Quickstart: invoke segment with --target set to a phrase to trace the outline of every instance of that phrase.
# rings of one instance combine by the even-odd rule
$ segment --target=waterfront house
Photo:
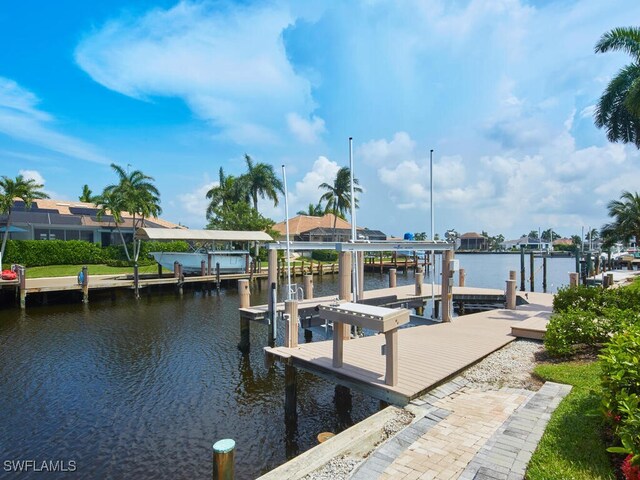
[[[333,214],[328,213],[323,216],[318,216],[298,215],[289,220],[289,229],[291,241],[326,242],[346,242],[351,240],[351,224],[340,217],[336,218]],[[373,230],[366,228],[358,227],[356,228],[358,239],[373,241],[387,240],[387,235],[378,230]],[[278,233],[278,240],[284,240],[286,236],[286,226],[285,222],[281,222],[274,225],[272,229]],[[334,219],[336,223],[334,230]]]
[[[94,243],[98,243],[104,246],[122,243],[112,215],[107,215],[97,218],[98,207],[94,204],[85,202],[43,199],[33,201],[31,207],[27,209],[24,203],[15,199],[12,214],[10,238],[17,240],[81,240]],[[127,212],[120,212],[124,221],[118,225],[123,231],[124,241],[132,241],[132,233],[133,219],[131,214]],[[145,219],[145,226],[159,228],[180,229],[185,227],[157,218]],[[0,228],[7,225],[7,215],[0,215]]]
[[[547,241],[536,238],[525,236],[521,237],[521,238],[513,240],[507,240],[501,243],[501,247],[507,250],[511,250],[523,248],[527,250],[540,250],[551,251],[551,243]]]
[[[475,232],[467,232],[459,237],[460,242],[459,249],[462,250],[477,250],[484,251],[488,250],[489,246],[489,239],[482,235]]]

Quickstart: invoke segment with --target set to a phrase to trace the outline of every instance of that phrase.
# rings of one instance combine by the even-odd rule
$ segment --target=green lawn
[[[601,370],[598,362],[567,362],[558,364],[544,364],[537,367],[534,372],[544,380],[573,385],[572,390],[555,411],[533,456],[527,471],[527,479],[532,480],[591,480],[608,479],[615,480],[615,475],[606,452],[606,446],[602,438],[602,416],[600,412],[600,380]]]
[[[31,278],[56,277],[67,276],[76,276],[82,268],[82,265],[53,265],[49,266],[33,267],[27,268],[26,277]],[[120,274],[133,274],[133,267],[114,267],[101,264],[97,265],[88,265],[88,271],[89,275]],[[141,266],[139,269],[140,273],[157,273],[157,265],[151,265],[149,266]]]

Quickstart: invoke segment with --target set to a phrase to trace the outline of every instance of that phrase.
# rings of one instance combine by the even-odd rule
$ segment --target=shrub
[[[311,253],[311,257],[313,260],[329,262],[333,262],[337,261],[338,257],[338,252],[334,250],[313,250]]]
[[[613,336],[600,356],[603,374],[602,380],[603,396],[602,403],[605,414],[608,418],[613,420],[612,424],[614,432],[620,441],[621,446],[608,448],[610,452],[625,453],[632,455],[628,462],[630,466],[640,464],[640,411],[639,407],[640,381],[640,325],[630,325],[623,331]]]
[[[577,345],[589,348],[595,348],[609,341],[612,335],[622,329],[627,325],[640,324],[640,314],[632,310],[624,310],[614,307],[606,307],[597,312],[592,310],[583,310],[572,307],[567,310],[553,314],[548,324],[544,342],[545,347],[550,355],[558,357],[564,357],[572,355]]]
[[[563,312],[573,308],[581,310],[593,312],[599,315],[603,314],[606,309],[615,308],[622,310],[640,309],[640,290],[635,288],[613,288],[605,290],[598,288],[582,286],[561,288],[554,297],[553,304],[554,312]]]
[[[59,265],[96,264],[103,263],[105,258],[103,250],[100,245],[83,241],[73,241],[51,240],[47,241],[37,240],[8,240],[7,245],[6,254],[4,262],[9,263],[17,263],[28,267],[50,265]]]

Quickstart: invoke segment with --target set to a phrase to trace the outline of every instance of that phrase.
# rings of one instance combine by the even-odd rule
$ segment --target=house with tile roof
[[[10,238],[17,240],[81,240],[100,244],[104,246],[121,243],[120,237],[116,229],[116,224],[112,215],[105,215],[98,219],[97,214],[99,207],[92,203],[73,201],[66,201],[47,199],[33,200],[31,208],[27,208],[23,201],[15,200],[12,212]],[[127,212],[121,212],[123,222],[118,224],[126,241],[132,241],[133,215]],[[180,229],[186,228],[159,218],[145,219],[145,226],[159,228]],[[8,215],[0,215],[0,229],[6,226]]]
[[[326,242],[345,242],[351,240],[351,224],[345,220],[330,213],[328,213],[323,216],[317,216],[299,215],[289,219],[289,228],[290,236],[293,241]],[[357,227],[356,231],[359,239],[374,241],[387,240],[387,235],[378,230],[372,230],[365,228]],[[286,226],[285,222],[279,222],[271,228],[279,234],[277,240],[283,240],[286,236]],[[334,229],[334,219],[336,223]]]

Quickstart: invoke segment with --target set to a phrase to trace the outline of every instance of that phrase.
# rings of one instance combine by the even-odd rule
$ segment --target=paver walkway
[[[378,448],[369,456],[352,476],[354,480],[385,479],[494,479],[516,480],[524,478],[526,466],[541,437],[552,412],[571,387],[547,382],[538,393],[520,389],[480,390],[469,386],[465,380],[457,379],[436,389],[421,399],[412,401],[417,420]]]

